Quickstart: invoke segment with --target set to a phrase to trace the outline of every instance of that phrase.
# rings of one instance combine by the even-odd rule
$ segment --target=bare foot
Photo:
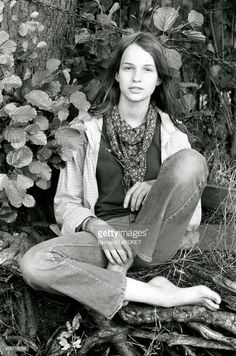
[[[206,307],[211,310],[215,310],[219,309],[219,305],[221,301],[221,297],[215,292],[206,286],[202,285],[195,286],[186,288],[181,288],[174,285],[174,284],[164,277],[156,277],[149,281],[149,284],[153,285],[159,289],[159,293],[161,292],[163,295],[163,306],[171,307],[175,306],[186,305],[201,305]]]

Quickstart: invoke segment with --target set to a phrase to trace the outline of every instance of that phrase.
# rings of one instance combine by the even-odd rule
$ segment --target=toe
[[[211,298],[216,304],[220,304],[221,302],[221,298],[219,294],[213,291],[211,291]]]
[[[215,311],[219,309],[219,305],[215,303],[211,300],[207,298],[203,298],[202,301],[202,305],[209,309],[213,311]]]

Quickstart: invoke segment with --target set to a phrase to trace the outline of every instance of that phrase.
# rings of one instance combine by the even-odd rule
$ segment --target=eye
[[[154,69],[150,67],[145,67],[144,70],[146,72],[154,72]]]
[[[133,67],[131,66],[127,66],[122,68],[127,71],[132,71],[133,69]]]

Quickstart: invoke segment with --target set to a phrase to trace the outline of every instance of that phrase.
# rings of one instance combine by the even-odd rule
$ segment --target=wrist
[[[87,222],[87,231],[92,233],[96,235],[97,235],[97,233],[102,227],[103,226],[107,226],[107,223],[101,219],[97,217],[95,218],[90,220],[88,224]]]
[[[95,216],[90,216],[85,219],[84,220],[82,224],[82,231],[89,232],[91,232],[90,227],[94,221],[96,221],[98,218]]]

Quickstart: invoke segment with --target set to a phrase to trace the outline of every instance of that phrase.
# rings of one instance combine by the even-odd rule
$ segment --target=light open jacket
[[[66,167],[61,170],[54,202],[55,217],[63,235],[74,232],[76,228],[80,226],[85,218],[89,216],[95,216],[94,208],[98,197],[98,190],[96,178],[96,169],[101,137],[103,120],[101,117],[97,118],[93,117],[90,121],[85,121],[87,143],[81,145],[78,151],[74,151],[72,160],[66,163]],[[172,122],[166,113],[159,111],[161,118],[161,161],[163,162],[166,158],[180,150],[186,148],[191,148],[187,135],[179,130]],[[201,220],[201,203],[199,201],[190,222],[191,229],[198,226]]]

